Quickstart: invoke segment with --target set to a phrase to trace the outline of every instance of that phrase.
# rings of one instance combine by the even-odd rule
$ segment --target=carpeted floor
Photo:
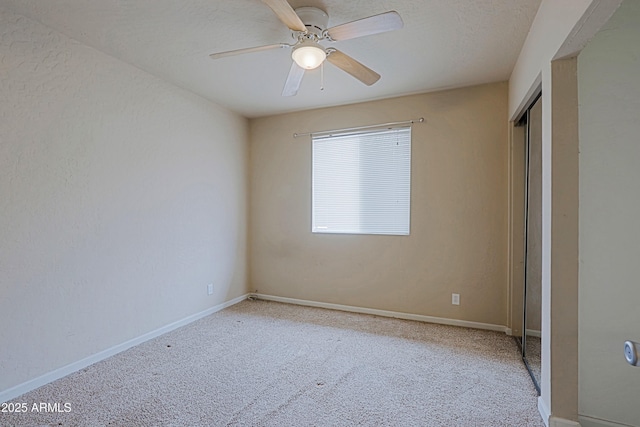
[[[17,403],[58,403],[67,413],[46,413],[0,414],[0,426],[405,426],[544,426],[538,413],[536,393],[513,339],[501,333],[469,329],[262,301],[246,301],[124,352],[13,400]]]
[[[527,361],[531,370],[537,381],[539,385],[541,381],[541,338],[533,336],[526,336],[526,355]]]

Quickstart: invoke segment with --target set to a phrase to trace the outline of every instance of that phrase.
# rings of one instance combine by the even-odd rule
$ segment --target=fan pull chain
[[[321,64],[321,81],[320,90],[323,91],[324,89],[324,60]]]

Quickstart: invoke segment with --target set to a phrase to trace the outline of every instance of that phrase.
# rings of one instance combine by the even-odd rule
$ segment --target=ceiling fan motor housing
[[[401,17],[395,10],[359,19],[328,28],[329,16],[324,10],[314,7],[300,7],[294,10],[287,0],[261,0],[270,7],[283,24],[288,27],[295,42],[291,44],[281,43],[216,53],[210,55],[213,59],[278,48],[292,48],[291,56],[293,60],[282,94],[284,96],[292,96],[296,94],[306,70],[312,70],[323,64],[325,60],[369,86],[380,80],[380,75],[351,57],[331,47],[325,47],[319,43],[324,42],[331,42],[345,40],[385,32],[402,28],[403,24]]]
[[[324,30],[327,29],[329,17],[325,11],[314,7],[301,7],[294,10],[305,25],[308,32],[315,35],[318,39],[322,39]]]

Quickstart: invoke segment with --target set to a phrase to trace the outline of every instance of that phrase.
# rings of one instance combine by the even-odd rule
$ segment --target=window
[[[378,234],[409,235],[410,225],[411,127],[400,127],[389,129],[335,135],[312,136],[312,233]]]

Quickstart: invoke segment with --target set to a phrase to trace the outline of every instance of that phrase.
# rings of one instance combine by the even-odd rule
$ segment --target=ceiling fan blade
[[[291,67],[286,81],[282,92],[282,96],[295,96],[300,86],[305,70],[296,64],[296,62],[292,62],[292,66]]]
[[[349,56],[337,50],[332,49],[327,57],[327,60],[339,68],[351,75],[365,84],[369,86],[374,84],[380,79],[380,75]]]
[[[210,54],[209,56],[213,59],[217,59],[225,57],[239,55],[248,53],[257,52],[279,48],[290,48],[291,45],[283,43],[275,44],[256,47],[250,48],[246,48],[228,51]]]
[[[372,16],[336,26],[328,29],[327,32],[330,38],[335,41],[345,40],[399,29],[403,27],[403,22],[399,14],[394,11],[390,11],[384,13]]]
[[[296,31],[307,32],[305,25],[287,1],[288,0],[261,0],[266,4],[272,9],[277,16],[286,26],[292,30]]]

